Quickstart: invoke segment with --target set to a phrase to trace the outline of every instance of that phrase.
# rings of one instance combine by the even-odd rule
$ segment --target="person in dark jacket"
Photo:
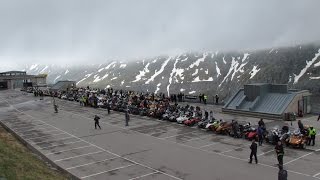
[[[281,141],[278,141],[277,145],[276,145],[275,149],[277,156],[278,163],[279,165],[283,165],[283,161],[284,151],[283,145]]]
[[[253,138],[252,143],[250,147],[251,151],[249,164],[250,163],[252,163],[252,158],[254,155],[256,164],[258,163],[257,154],[257,145],[255,141],[255,138],[254,140]]]
[[[320,119],[320,113],[317,120],[318,122]]]
[[[283,169],[283,166],[281,165],[279,165],[278,180],[287,180],[287,171]]]
[[[265,124],[262,118],[261,118],[258,123],[258,126],[261,126],[265,131]]]
[[[262,145],[263,141],[263,136],[264,130],[262,126],[259,126],[257,130],[258,139],[259,145],[260,147]]]
[[[96,130],[98,125],[99,129],[101,129],[100,124],[99,126],[99,121],[100,117],[96,115],[95,115],[94,119],[95,123],[95,128]]]
[[[304,126],[302,122],[300,121],[302,120],[298,120],[298,126],[300,130],[301,133],[304,134]]]

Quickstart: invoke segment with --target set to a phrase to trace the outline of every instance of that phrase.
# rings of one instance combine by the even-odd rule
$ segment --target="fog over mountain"
[[[79,64],[105,63],[114,60],[134,60],[162,55],[175,55],[186,52],[227,51],[244,51],[285,46],[292,46],[312,42],[319,41],[320,26],[318,22],[320,15],[320,1],[316,0],[301,1],[297,0],[285,0],[281,1],[275,0],[262,1],[250,0],[243,1],[235,0],[201,0],[197,1],[187,0],[159,0],[155,1],[145,0],[132,1],[126,0],[94,0],[90,1],[80,0],[57,0],[53,1],[45,0],[30,0],[26,1],[12,0],[1,0],[0,5],[0,60],[2,65],[1,69],[13,69],[18,64],[29,64],[33,63],[70,65]]]

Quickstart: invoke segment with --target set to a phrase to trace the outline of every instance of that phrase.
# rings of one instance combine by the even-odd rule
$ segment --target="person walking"
[[[130,121],[129,111],[127,110],[125,114],[125,126],[129,126],[129,119]]]
[[[94,119],[95,123],[95,128],[96,130],[98,125],[99,129],[101,129],[100,124],[99,126],[99,121],[100,117],[96,115],[95,115]]]
[[[283,165],[283,161],[284,151],[283,145],[281,141],[278,141],[277,146],[276,144],[275,150],[277,155],[278,165]]]
[[[308,144],[310,147],[311,143],[312,141],[312,146],[316,145],[315,144],[315,138],[317,133],[315,128],[311,126],[308,131],[308,135],[309,139]]]
[[[257,145],[255,141],[255,138],[254,140],[253,138],[252,143],[250,147],[251,151],[250,155],[250,159],[249,163],[252,163],[252,159],[254,155],[256,164],[258,163],[257,154]]]
[[[278,180],[287,180],[287,171],[283,169],[283,166],[281,165],[279,165],[278,178]]]

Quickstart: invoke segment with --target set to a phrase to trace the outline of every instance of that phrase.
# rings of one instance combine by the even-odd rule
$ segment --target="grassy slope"
[[[61,173],[53,170],[48,167],[45,163],[39,159],[29,150],[23,145],[15,138],[13,136],[0,126],[0,180],[2,176],[9,180],[32,179],[51,180],[69,179],[68,176]]]

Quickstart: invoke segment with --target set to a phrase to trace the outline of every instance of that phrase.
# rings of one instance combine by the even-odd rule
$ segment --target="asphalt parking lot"
[[[56,100],[60,108],[59,113],[54,113],[52,105],[52,99],[48,97],[41,101],[30,94],[26,95],[18,91],[0,91],[0,121],[48,158],[55,163],[81,179],[193,179],[204,179],[227,180],[236,178],[240,180],[257,179],[269,180],[277,179],[278,168],[274,166],[277,162],[273,146],[266,144],[258,148],[258,154],[259,164],[248,164],[249,148],[250,142],[243,139],[235,139],[228,136],[218,135],[197,128],[139,116],[131,116],[130,127],[124,127],[124,113],[112,112],[109,116],[105,110],[81,107],[75,102]],[[320,140],[317,136],[316,146],[304,150],[288,148],[285,149],[284,166],[288,171],[290,180],[320,179]],[[302,120],[306,124],[313,125],[319,132],[320,122],[316,122],[316,117],[310,116]],[[97,114],[101,117],[102,130],[94,129],[93,116]],[[256,121],[252,118],[235,117],[242,120]],[[217,116],[232,118],[227,115],[219,114]],[[274,124],[278,122],[270,121],[265,123]]]

